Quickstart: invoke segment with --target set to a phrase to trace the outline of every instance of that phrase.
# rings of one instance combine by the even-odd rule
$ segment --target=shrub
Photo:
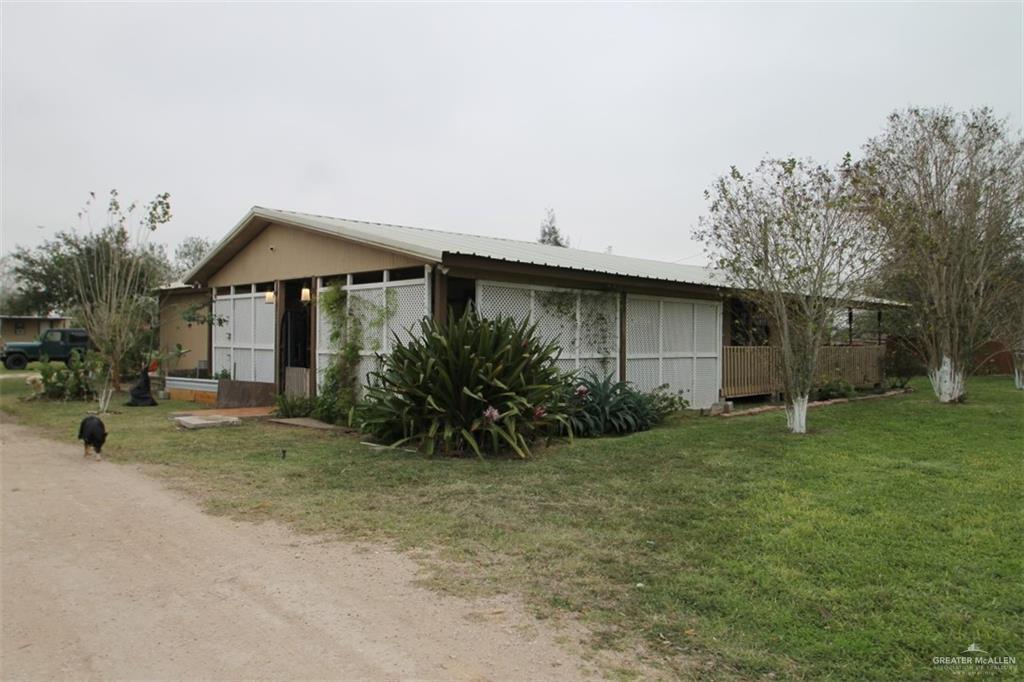
[[[926,369],[920,357],[912,350],[911,345],[906,339],[899,337],[891,337],[886,341],[884,360],[884,374],[890,385],[896,388],[906,388],[912,377],[926,374]]]
[[[403,343],[396,339],[393,351],[382,359],[382,370],[371,375],[373,379],[363,402],[355,408],[354,423],[361,429],[393,444],[414,443],[429,455],[437,452],[456,455],[472,452],[481,457],[484,449],[494,452],[509,448],[525,459],[530,453],[530,445],[538,438],[557,434],[559,425],[568,425],[564,415],[557,408],[564,380],[555,363],[559,353],[557,346],[540,342],[534,325],[505,318],[481,320],[470,309],[459,319],[440,324],[433,320],[422,320],[420,336]]]
[[[622,434],[646,430],[663,421],[666,417],[687,407],[687,401],[678,394],[669,393],[667,384],[649,393],[640,392],[628,383],[614,380],[610,374],[602,378],[590,373],[581,378],[576,378],[563,388],[563,400],[573,435],[584,437],[595,437],[610,433]]]
[[[312,416],[316,407],[317,400],[311,397],[300,395],[294,395],[278,394],[276,402],[276,412],[277,416],[285,418],[296,418],[307,417]]]
[[[84,359],[78,350],[74,350],[65,365],[57,365],[44,358],[39,367],[43,397],[53,400],[93,400],[97,394],[95,382],[99,379],[103,364],[102,357],[91,351],[86,353]]]
[[[840,398],[849,398],[855,395],[856,391],[850,383],[842,379],[835,379],[817,388],[814,396],[816,400],[830,400]]]

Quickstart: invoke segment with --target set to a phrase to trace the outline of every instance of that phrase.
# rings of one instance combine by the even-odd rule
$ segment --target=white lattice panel
[[[583,359],[602,358],[613,358],[618,356],[619,329],[618,318],[618,296],[613,293],[597,293],[583,292],[580,297],[580,334],[579,353],[582,365]]]
[[[554,343],[562,349],[562,358],[573,360],[575,365],[576,352],[576,296],[571,292],[535,291],[534,295],[532,320],[537,326],[537,334],[543,343]]]
[[[678,299],[628,296],[626,305],[627,333],[626,379],[642,390],[649,390],[667,383],[671,392],[681,392],[690,402],[691,407],[702,408],[708,407],[718,399],[720,380],[721,329],[718,304]]]
[[[266,303],[264,294],[258,294],[254,301],[255,315],[255,321],[254,328],[255,334],[254,341],[254,345],[261,346],[267,346],[272,348],[275,344],[275,330],[276,322],[275,305],[272,303]]]
[[[216,346],[225,346],[230,345],[232,308],[232,303],[230,298],[221,298],[215,300],[213,304],[213,312],[216,319],[224,320],[224,324],[218,325],[214,325],[213,332],[213,344]]]
[[[384,351],[384,334],[382,312],[385,300],[384,287],[371,289],[359,289],[350,291],[348,295],[348,304],[352,315],[357,316],[361,321],[361,345],[364,350],[379,352]]]
[[[695,304],[696,316],[695,326],[696,332],[696,341],[695,348],[698,353],[709,353],[716,354],[720,352],[722,336],[718,317],[718,309],[717,305]]]
[[[695,365],[693,397],[691,402],[694,407],[707,407],[718,400],[719,390],[718,358],[696,358]]]
[[[581,358],[579,369],[584,375],[591,374],[602,380],[610,374],[614,376],[618,374],[618,368],[616,358],[607,357],[605,358]]]
[[[392,335],[396,335],[399,341],[404,343],[420,335],[420,324],[425,315],[425,284],[395,286],[390,289],[389,305],[393,304],[394,309],[388,309],[389,343]]]
[[[269,383],[274,383],[274,358],[275,354],[273,349],[258,349],[254,351],[254,358],[255,372],[254,381]]]
[[[652,391],[661,383],[660,378],[660,360],[656,358],[645,358],[627,359],[626,364],[626,374],[627,380],[639,390],[644,391]]]
[[[226,369],[235,380],[273,382],[276,314],[273,305],[265,303],[265,292],[254,293],[251,285],[234,287],[236,294],[215,298],[212,308],[214,315],[226,320],[223,325],[213,325],[213,373],[218,374]],[[257,354],[262,356],[257,367]],[[270,357],[269,364],[265,358]]]
[[[500,286],[487,283],[480,283],[478,309],[481,316],[487,319],[496,319],[500,317],[510,317],[518,321],[530,320],[531,302],[531,290],[526,288]]]
[[[546,343],[556,343],[562,351],[558,366],[567,371],[597,366],[603,358],[611,365],[614,374],[618,359],[618,294],[549,287],[536,287],[490,282],[478,282],[477,309],[484,318],[510,317],[518,321],[527,320],[536,325],[539,338]]]
[[[693,339],[694,335],[693,326],[693,304],[686,302],[662,301],[662,353],[680,353],[691,354],[694,347]]]
[[[684,398],[692,400],[693,366],[694,360],[690,358],[663,358],[662,363],[662,371],[660,384],[667,384],[671,393],[682,393]]]
[[[213,354],[213,375],[218,375],[225,370],[232,373],[231,358],[231,353],[229,348],[215,348]]]
[[[659,350],[660,321],[659,300],[631,298],[628,299],[626,315],[627,323],[627,357],[634,355],[657,355]]]
[[[233,302],[233,320],[232,345],[251,345],[253,337],[253,300],[251,294],[243,298],[235,298]]]
[[[253,374],[253,350],[234,347],[232,354],[232,360],[234,372],[233,379],[241,381],[254,381]]]

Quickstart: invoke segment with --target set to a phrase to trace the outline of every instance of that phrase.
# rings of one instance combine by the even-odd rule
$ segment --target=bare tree
[[[149,265],[151,252],[146,243],[148,234],[171,219],[169,194],[161,194],[144,207],[141,215],[135,203],[123,210],[116,189],[110,193],[102,234],[105,238],[96,240],[97,247],[70,261],[70,275],[73,286],[76,313],[105,362],[109,372],[104,387],[100,391],[100,411],[105,413],[122,374],[122,361],[153,322],[153,305],[152,290],[159,285],[159,273]],[[96,195],[92,195],[79,217],[88,221],[90,208]]]
[[[1013,366],[1015,387],[1020,390],[1024,390],[1024,255],[1022,255],[1013,266],[1012,283],[1005,304],[998,307],[994,312],[995,316],[991,325],[994,338],[1002,343],[1011,355]]]
[[[863,219],[851,205],[847,175],[811,161],[766,159],[747,177],[734,167],[705,194],[710,203],[709,215],[702,220],[699,235],[711,258],[735,285],[766,314],[781,343],[782,371],[789,429],[795,433],[805,433],[807,405],[813,385],[819,347],[828,341],[837,312],[860,294],[875,262],[876,244],[871,232],[865,229]],[[849,167],[848,157],[840,171]]]
[[[927,364],[929,378],[938,400],[945,403],[962,401],[974,354],[991,337],[988,322],[998,306],[1008,305],[1012,283],[1010,265],[1019,250],[1024,221],[1024,140],[1012,138],[1005,123],[996,119],[988,108],[958,114],[946,109],[913,109],[892,113],[884,133],[865,144],[865,158],[854,169],[853,180],[874,228],[885,238],[885,259],[892,288],[910,305],[902,311],[912,332],[910,340]]]

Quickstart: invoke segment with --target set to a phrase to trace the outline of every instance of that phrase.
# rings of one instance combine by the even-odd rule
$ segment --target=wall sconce
[[[311,298],[311,292],[309,287],[302,287],[300,294],[300,301],[304,303],[310,302]]]
[[[265,292],[265,303],[270,304],[275,304],[275,295],[274,291],[270,290],[270,291]]]

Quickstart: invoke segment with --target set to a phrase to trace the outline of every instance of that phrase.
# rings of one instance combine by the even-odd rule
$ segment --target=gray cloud
[[[2,5],[3,247],[30,244],[70,224],[88,191],[118,187],[126,197],[145,199],[160,191],[171,191],[176,218],[158,237],[171,244],[192,233],[219,238],[254,204],[363,219],[534,239],[546,205],[556,208],[561,226],[579,247],[670,260],[701,261],[688,235],[704,209],[703,190],[732,164],[751,166],[765,153],[837,159],[880,130],[889,111],[909,105],[991,106],[1019,128],[1022,123],[1023,4],[697,5],[145,5]]]

